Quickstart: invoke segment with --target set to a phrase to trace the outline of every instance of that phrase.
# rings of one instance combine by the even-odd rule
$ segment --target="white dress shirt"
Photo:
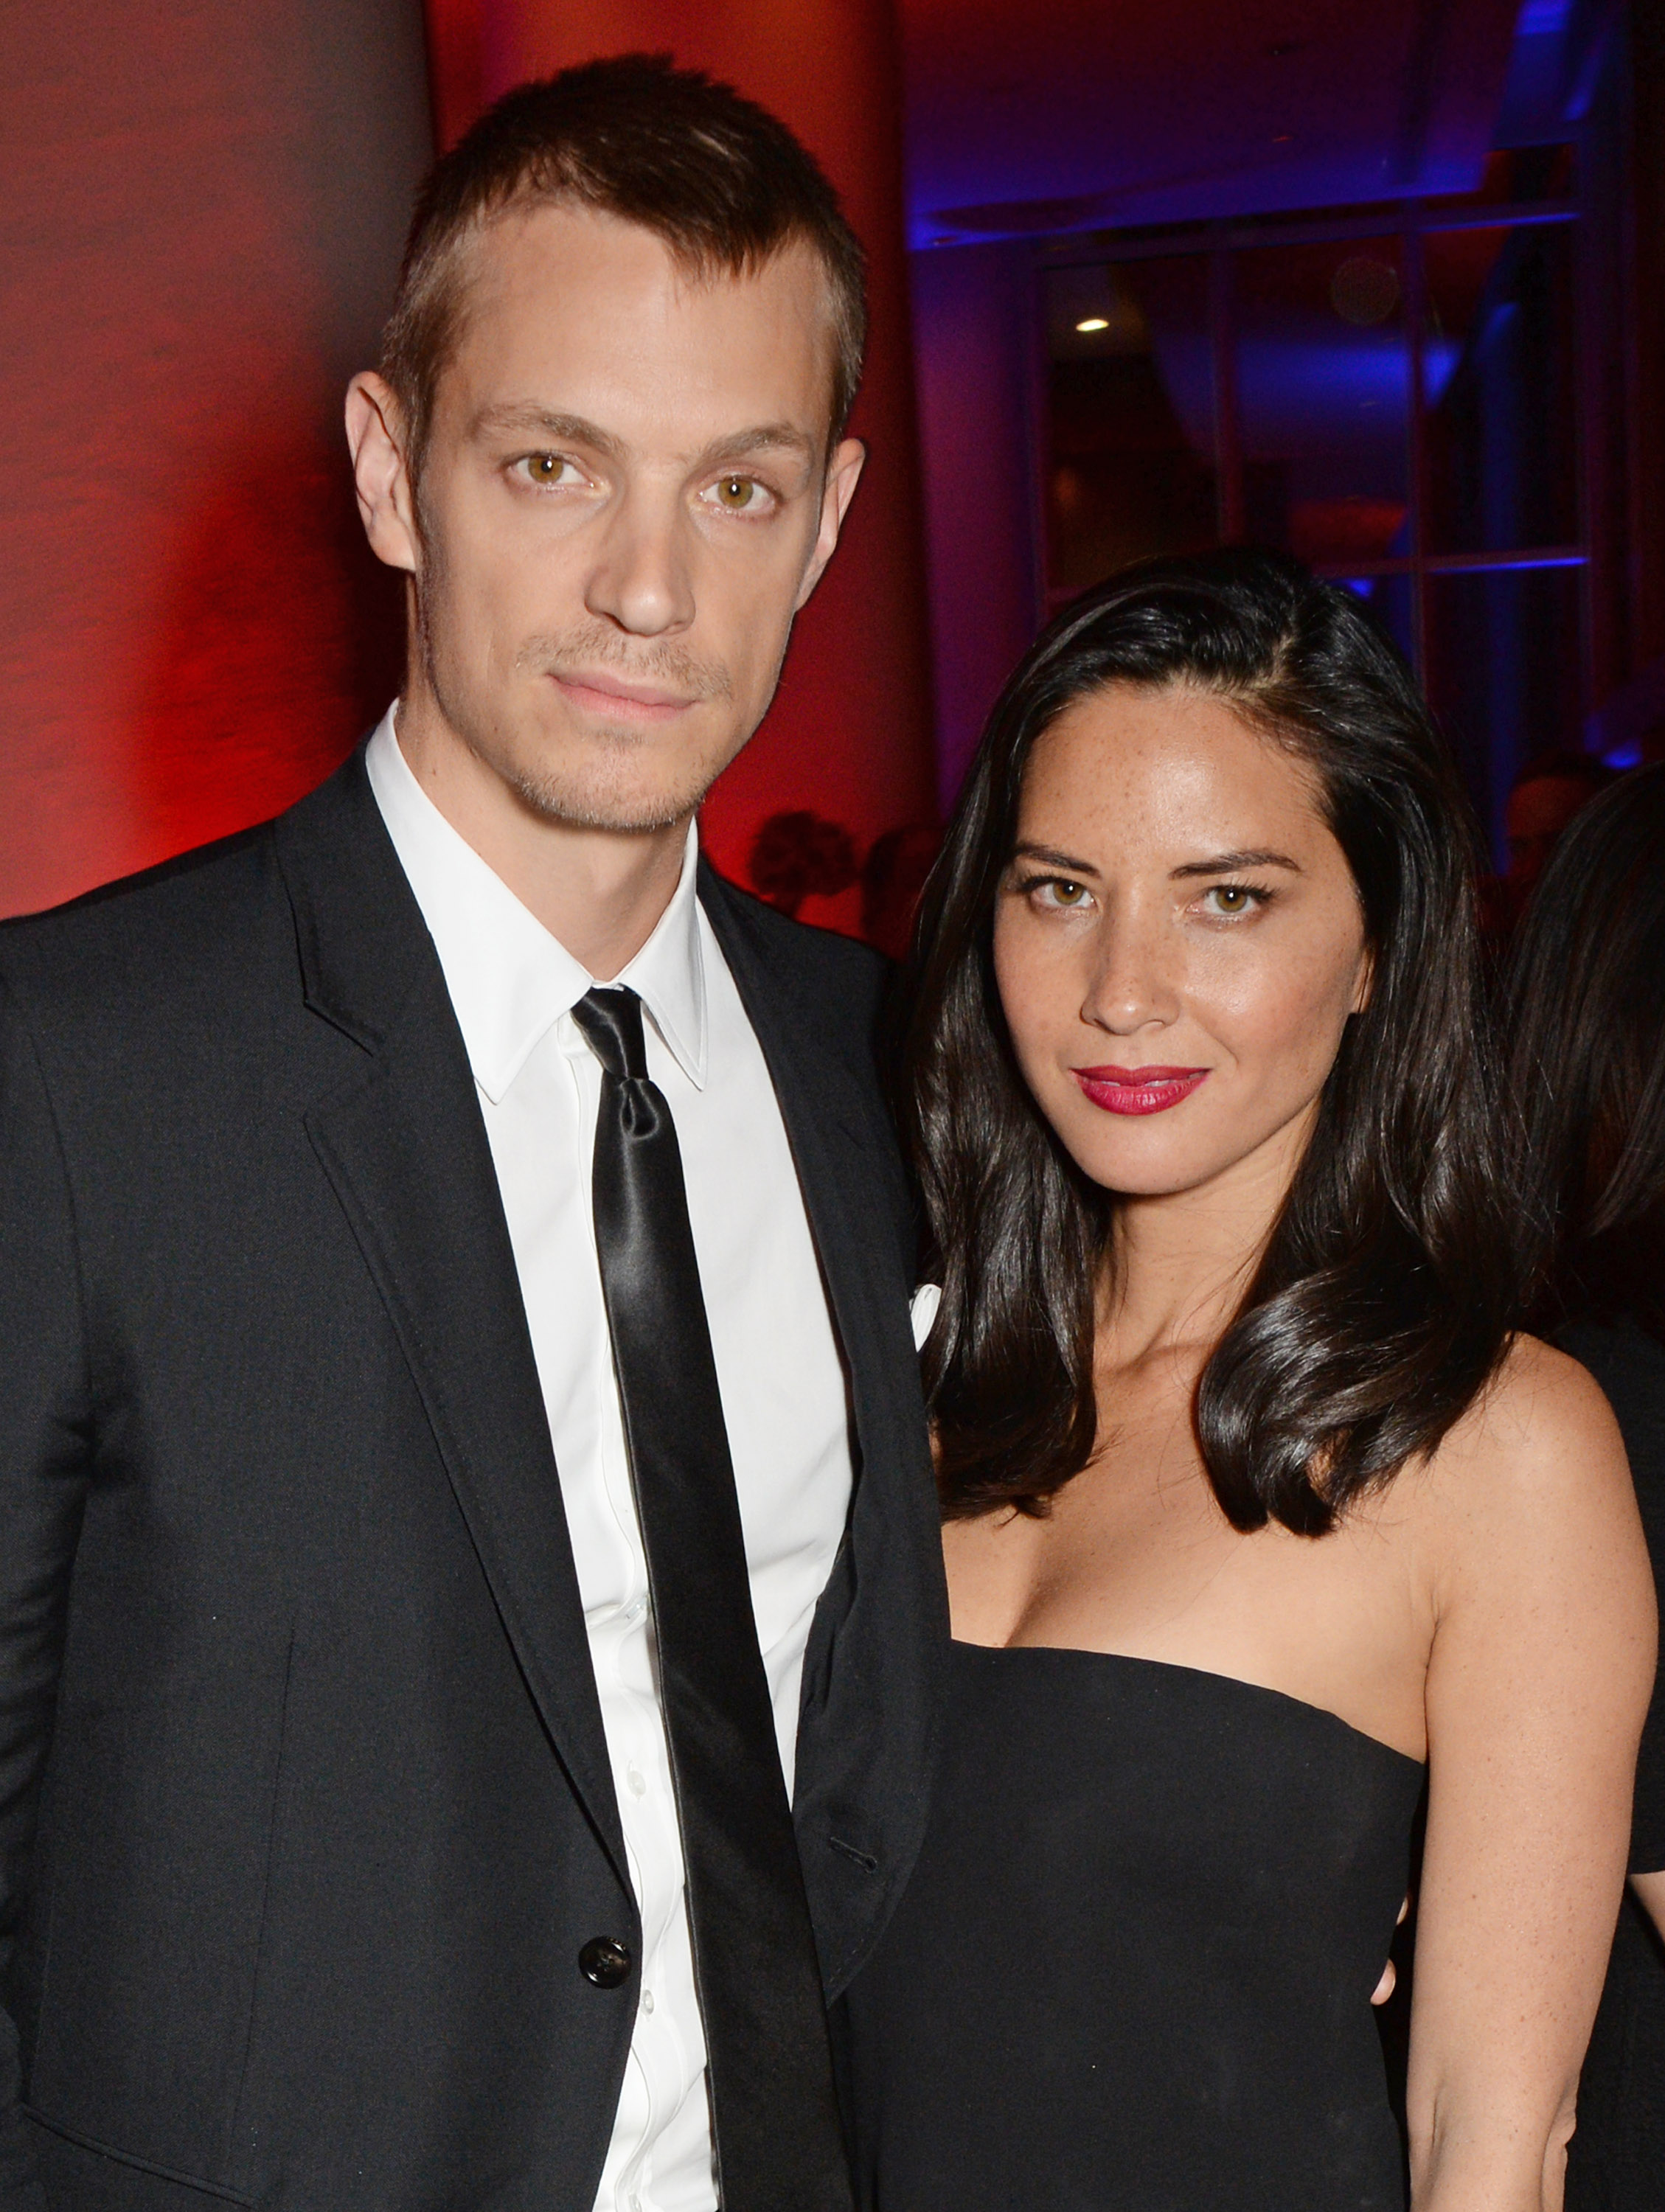
[[[593,1234],[591,1169],[602,1071],[569,1012],[594,981],[436,810],[403,758],[390,711],[369,741],[367,766],[375,799],[436,947],[475,1079],[509,1230],[552,1439],[642,1934],[641,1991],[623,2087],[597,2203],[598,2212],[711,2212],[716,2207],[702,2041],[685,1909],[684,1869],[651,1656],[647,1568],[633,1501]],[[620,975],[643,1000],[648,1069],[672,1109],[738,1491],[757,1622],[786,1775],[791,1787],[802,1662],[812,1615],[842,1536],[853,1480],[842,1366],[787,1139],[764,1059],[696,890],[696,835],[691,825],[679,885],[650,939]]]

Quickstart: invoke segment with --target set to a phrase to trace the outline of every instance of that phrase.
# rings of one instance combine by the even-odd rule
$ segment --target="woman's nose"
[[[1171,1020],[1176,1007],[1176,992],[1160,934],[1133,916],[1111,919],[1099,933],[1095,967],[1081,1006],[1084,1020],[1113,1035],[1130,1035],[1152,1024]]]

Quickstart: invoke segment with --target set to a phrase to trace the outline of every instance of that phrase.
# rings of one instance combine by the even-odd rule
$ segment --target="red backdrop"
[[[345,378],[373,353],[416,180],[432,149],[419,0],[197,0],[187,15],[106,0],[0,10],[0,532],[8,572],[0,600],[0,912],[32,909],[276,811],[333,766],[387,697],[397,665],[398,604],[364,550],[349,495],[338,411]]]

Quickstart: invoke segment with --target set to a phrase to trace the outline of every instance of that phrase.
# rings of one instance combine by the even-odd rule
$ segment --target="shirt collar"
[[[548,1030],[592,987],[595,980],[524,905],[433,804],[406,763],[395,735],[395,708],[391,707],[368,742],[366,765],[374,796],[436,947],[475,1079],[489,1098],[498,1103]],[[635,990],[668,1049],[696,1088],[704,1088],[707,1058],[706,994],[696,892],[697,832],[690,822],[678,887],[647,943],[615,980]]]

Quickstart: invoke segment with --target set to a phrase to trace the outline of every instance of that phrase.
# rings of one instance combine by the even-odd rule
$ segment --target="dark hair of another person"
[[[1613,774],[1600,758],[1571,747],[1546,748],[1528,757],[1514,775],[1512,788],[1517,790],[1539,781],[1571,781],[1587,786],[1592,793],[1606,787],[1613,779]]]
[[[692,277],[750,275],[795,241],[819,254],[828,278],[835,349],[830,404],[831,436],[842,434],[860,381],[866,334],[865,256],[822,169],[781,122],[731,88],[658,55],[634,54],[594,61],[516,88],[497,101],[433,167],[418,198],[382,352],[381,372],[400,403],[412,478],[418,481],[439,377],[459,343],[468,295],[465,248],[485,225],[513,207],[562,203],[617,216],[655,233]]]
[[[1636,770],[1592,800],[1571,823],[1550,857],[1522,922],[1510,975],[1510,1064],[1526,1153],[1518,1170],[1523,1215],[1541,1238],[1534,1279],[1539,1319],[1547,1328],[1576,1316],[1610,1320],[1626,1313],[1665,1340],[1665,763]]]
[[[1115,1197],[1079,1171],[1038,1110],[1018,1072],[992,972],[993,914],[1013,849],[1024,771],[1036,740],[1065,710],[1111,686],[1186,687],[1214,696],[1306,768],[1355,881],[1374,966],[1368,1007],[1351,1018],[1322,1094],[1316,1129],[1237,1316],[1203,1369],[1194,1413],[1201,1458],[1231,1524],[1324,1534],[1347,1504],[1437,1446],[1487,1382],[1505,1345],[1514,1290],[1487,1073],[1475,905],[1476,837],[1455,769],[1407,669],[1353,596],[1281,556],[1234,550],[1140,564],[1074,602],[1042,635],[996,703],[926,895],[915,951],[915,1006],[904,1047],[903,1113],[942,1271],[943,1302],[924,1354],[945,1516],[971,1517],[1003,1504],[1035,1515],[1091,1458],[1097,1438],[1093,1369],[1096,1294],[1114,1257]]]

